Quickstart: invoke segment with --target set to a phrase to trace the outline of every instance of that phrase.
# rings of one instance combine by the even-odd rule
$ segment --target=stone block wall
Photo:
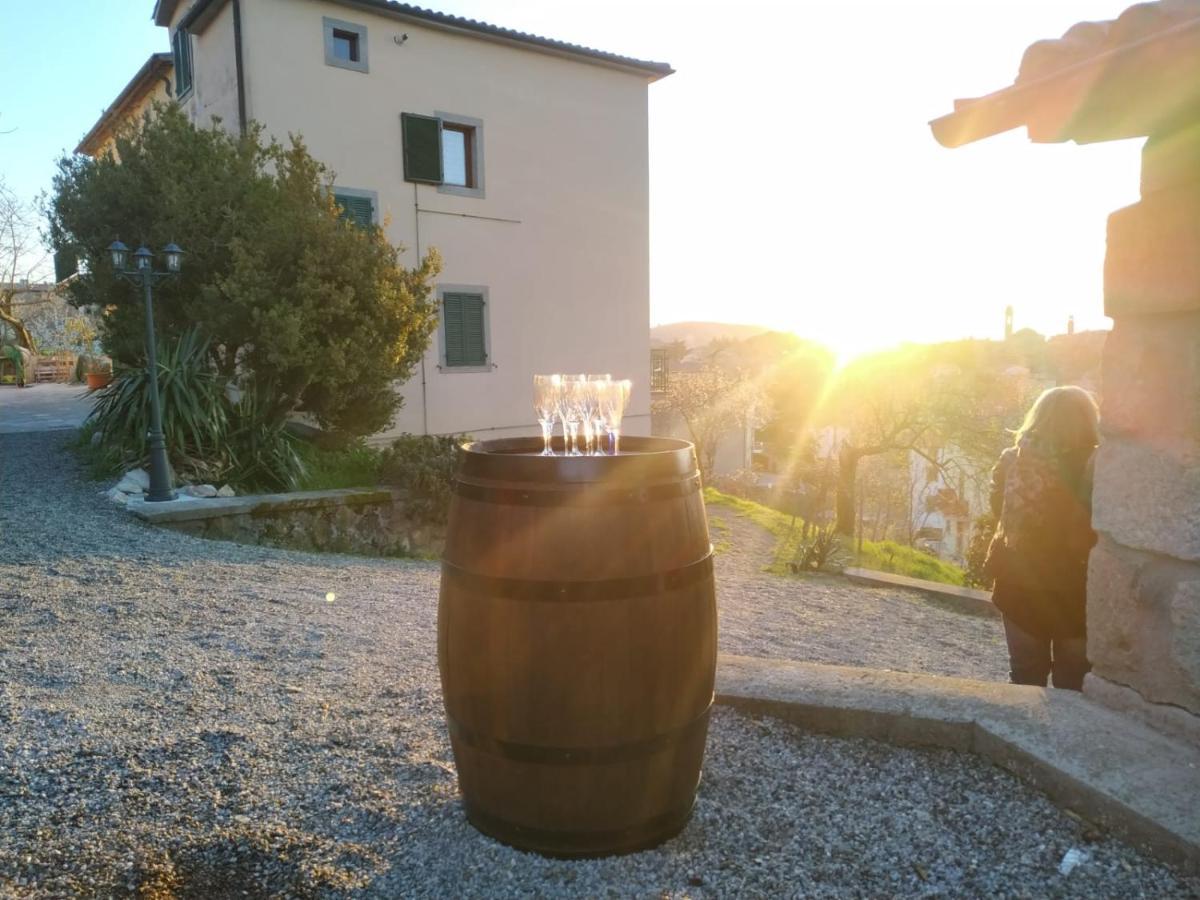
[[[1084,692],[1160,723],[1169,719],[1173,730],[1200,737],[1200,127],[1200,123],[1149,139],[1143,152],[1142,200],[1110,216],[1105,274],[1105,309],[1115,322],[1103,360],[1103,442],[1097,458],[1093,522],[1101,538],[1090,559],[1088,594],[1089,654],[1094,666]]]
[[[307,551],[338,552],[375,556],[440,556],[445,536],[445,527],[428,523],[410,514],[402,493],[385,490],[332,490],[197,500],[168,504],[130,504],[130,511],[147,521],[200,537]]]

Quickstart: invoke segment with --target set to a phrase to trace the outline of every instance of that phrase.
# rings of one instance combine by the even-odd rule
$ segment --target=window
[[[438,185],[439,192],[479,198],[484,198],[482,120],[440,112],[433,116],[406,113],[401,115],[405,180]]]
[[[332,41],[334,57],[339,61],[348,62],[360,62],[359,47],[359,35],[354,32],[349,32],[339,29],[334,29],[332,33]]]
[[[490,371],[488,341],[487,288],[475,286],[447,286],[439,287],[441,314],[440,332],[441,354],[441,370],[446,371]]]
[[[473,146],[474,129],[468,126],[447,123],[443,122],[442,139],[443,184],[453,186],[474,187]]]
[[[334,190],[334,198],[340,209],[342,217],[362,228],[367,228],[378,223],[377,210],[377,192],[340,187]]]
[[[176,30],[172,38],[173,63],[175,74],[175,95],[178,100],[183,97],[191,91],[193,81],[190,36],[185,30]]]
[[[332,66],[365,73],[368,72],[367,43],[367,27],[343,21],[324,17],[323,21],[325,64]]]

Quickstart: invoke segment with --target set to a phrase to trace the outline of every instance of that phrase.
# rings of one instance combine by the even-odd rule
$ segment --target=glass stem
[[[552,439],[554,424],[554,419],[549,420],[540,420],[544,445],[542,455],[553,455],[552,443]]]
[[[620,432],[620,428],[613,428],[611,431],[611,446],[613,455],[619,455]]]
[[[568,422],[567,455],[580,455],[577,446],[577,442],[579,426],[579,422]]]

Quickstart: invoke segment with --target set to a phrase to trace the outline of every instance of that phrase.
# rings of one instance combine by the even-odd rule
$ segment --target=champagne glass
[[[588,379],[591,393],[589,414],[594,438],[591,451],[591,455],[604,455],[605,451],[602,443],[605,432],[604,420],[601,408],[603,397],[608,385],[612,383],[612,377],[610,373],[589,375]]]
[[[620,432],[623,415],[627,407],[632,387],[632,380],[624,380],[609,382],[603,391],[602,414],[609,441],[609,452],[613,455],[617,455],[619,451]]]
[[[544,445],[542,456],[553,456],[552,441],[554,426],[558,413],[559,396],[562,389],[562,377],[557,374],[551,375],[534,375],[534,391],[535,409],[538,421],[541,427]]]
[[[583,410],[581,406],[583,387],[586,383],[586,375],[563,375],[561,392],[557,412],[563,423],[566,446],[566,455],[572,456],[583,455],[576,445],[580,423],[583,416]]]

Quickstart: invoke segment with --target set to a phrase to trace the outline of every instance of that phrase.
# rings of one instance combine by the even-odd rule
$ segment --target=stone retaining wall
[[[204,499],[184,499],[163,503],[131,502],[127,508],[143,520],[200,537],[307,551],[338,552],[375,556],[439,556],[444,542],[444,528],[415,520],[406,511],[405,497],[400,491],[348,489]]]
[[[1115,322],[1103,359],[1103,443],[1097,455],[1093,523],[1101,537],[1091,556],[1088,589],[1088,651],[1094,667],[1084,686],[1085,693],[1160,724],[1168,716],[1176,733],[1189,731],[1200,744],[1200,261],[1200,121],[1194,120],[1167,134],[1150,136],[1143,152],[1142,199],[1110,216],[1105,274],[1105,309]]]

